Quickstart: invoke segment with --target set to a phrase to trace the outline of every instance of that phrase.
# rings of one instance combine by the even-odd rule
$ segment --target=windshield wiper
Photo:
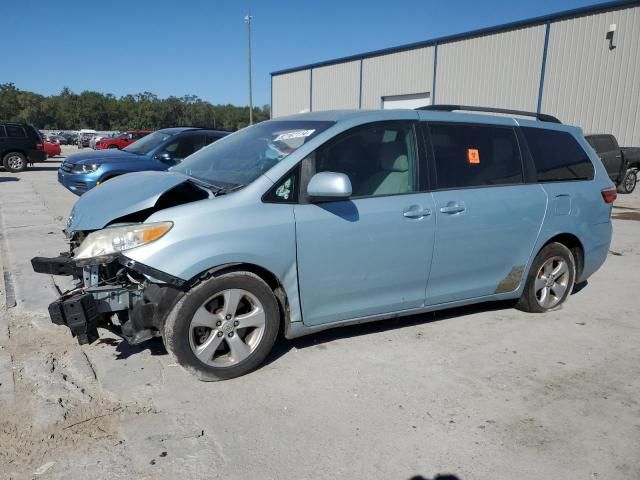
[[[218,196],[230,193],[241,189],[245,187],[247,185],[243,184],[238,184],[228,187],[219,187],[219,189],[214,192],[214,196]]]

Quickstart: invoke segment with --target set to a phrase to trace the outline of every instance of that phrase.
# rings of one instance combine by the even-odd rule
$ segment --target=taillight
[[[36,143],[36,150],[43,150],[43,148],[44,148],[42,143]]]
[[[617,192],[616,187],[610,187],[602,190],[601,193],[604,201],[608,204],[612,204],[617,198]]]

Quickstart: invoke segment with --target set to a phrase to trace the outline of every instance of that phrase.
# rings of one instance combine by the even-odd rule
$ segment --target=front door
[[[419,178],[417,142],[414,122],[385,122],[356,128],[338,137],[315,152],[315,172],[332,171],[347,174],[352,182],[353,198],[341,201],[295,205],[298,272],[303,318],[305,325],[317,325],[417,308],[423,305],[435,229],[433,200],[429,193],[422,193]]]
[[[434,157],[434,196],[437,228],[432,266],[427,291],[426,304],[431,305],[453,302],[513,291],[517,289],[524,277],[526,265],[533,249],[546,209],[546,195],[540,185],[523,183],[523,169],[518,142],[513,127],[438,123],[428,126]]]

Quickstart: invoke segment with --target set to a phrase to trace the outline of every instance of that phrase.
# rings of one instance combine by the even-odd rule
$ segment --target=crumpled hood
[[[94,164],[109,163],[130,162],[135,158],[141,156],[121,150],[113,149],[106,149],[104,150],[96,150],[88,152],[82,152],[71,155],[64,160],[64,163],[69,164]]]
[[[154,206],[162,194],[182,183],[186,182],[190,177],[177,172],[143,171],[120,176],[110,180],[104,184],[90,190],[79,198],[72,210],[67,225],[66,232],[93,230],[101,229],[113,220]]]

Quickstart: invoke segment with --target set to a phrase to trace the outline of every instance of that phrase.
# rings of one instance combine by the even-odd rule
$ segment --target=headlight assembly
[[[99,167],[101,165],[97,164],[77,164],[72,166],[72,173],[78,173],[82,174],[95,172]]]
[[[73,257],[77,260],[81,260],[96,259],[106,257],[111,257],[123,251],[150,243],[160,238],[168,232],[173,226],[173,222],[157,222],[159,223],[138,224],[119,227],[106,228],[101,230],[96,231],[88,235],[78,248]]]

